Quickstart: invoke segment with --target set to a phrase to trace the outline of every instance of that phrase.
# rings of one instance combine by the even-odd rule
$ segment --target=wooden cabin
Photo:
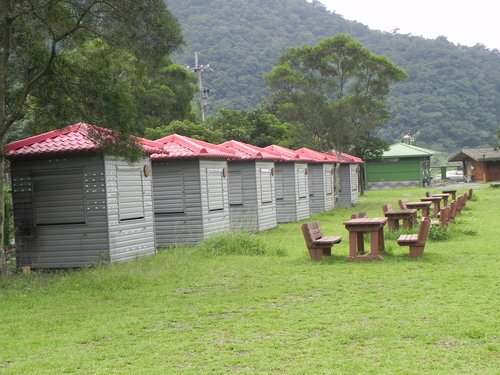
[[[366,177],[367,187],[369,190],[382,189],[388,189],[404,187],[420,187],[427,186],[431,176],[430,168],[431,158],[436,152],[407,143],[400,142],[390,145],[389,150],[385,151],[380,159],[366,161]]]
[[[10,161],[16,248],[16,261],[18,266],[29,266],[33,268],[67,268],[84,267],[103,262],[115,262],[132,260],[139,256],[155,254],[155,246],[150,161],[147,157],[131,164],[123,159],[103,154],[96,134],[112,141],[113,133],[106,129],[82,123],[14,142],[6,146],[6,154]],[[138,144],[148,153],[161,152],[161,145],[137,137]]]
[[[339,206],[344,207],[351,207],[355,205],[359,202],[360,188],[362,177],[362,172],[361,172],[364,161],[360,158],[346,153],[339,152],[335,150],[331,150],[326,153],[335,157],[335,159],[338,175],[336,178],[335,190],[336,194],[336,201]]]
[[[255,146],[232,140],[219,145],[227,148],[236,154],[240,159],[229,159],[228,164],[229,172],[228,179],[230,222],[231,230],[240,230],[254,232],[259,232],[277,227],[274,171],[275,169],[274,160],[281,160],[280,154]]]
[[[336,158],[332,155],[330,155],[306,148],[302,148],[295,151],[300,155],[312,160],[308,165],[308,180],[310,213],[320,213],[333,208],[335,203],[334,185],[335,177],[334,175]]]
[[[310,160],[287,148],[275,145],[271,145],[264,148],[267,150],[273,151],[281,157],[281,160],[276,160],[275,165],[275,185],[276,207],[277,219],[278,223],[294,222],[310,217],[308,183],[308,164]]]
[[[182,244],[196,244],[215,234],[230,230],[229,202],[228,189],[228,168],[227,159],[236,157],[232,152],[219,146],[176,134],[173,134],[156,140],[168,154],[152,154],[153,182],[153,195],[156,241],[158,247],[167,247]]]
[[[464,172],[464,176],[467,181],[479,181],[483,182],[496,181],[500,181],[500,150],[490,147],[485,147],[481,148],[466,148],[455,154],[448,159],[449,162],[462,162],[462,167]]]

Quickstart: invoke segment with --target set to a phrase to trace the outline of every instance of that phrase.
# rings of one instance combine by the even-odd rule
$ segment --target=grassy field
[[[387,253],[383,262],[351,263],[344,261],[348,253],[347,233],[342,224],[354,211],[367,211],[370,217],[381,216],[381,204],[392,203],[395,207],[399,198],[417,198],[423,195],[422,189],[368,192],[356,208],[336,210],[312,217],[320,220],[327,234],[344,236],[344,241],[333,249],[334,257],[317,263],[309,261],[298,222],[255,236],[236,236],[226,249],[220,249],[221,242],[213,241],[204,246],[164,250],[155,256],[132,262],[72,272],[39,273],[16,275],[0,281],[0,374],[61,374],[65,373],[98,374],[195,374],[218,373],[355,374],[500,374],[499,320],[500,190],[484,185],[475,189],[476,197],[448,231],[449,239],[428,242],[423,259],[409,260],[407,247],[396,246],[395,235],[387,235],[386,242]]]

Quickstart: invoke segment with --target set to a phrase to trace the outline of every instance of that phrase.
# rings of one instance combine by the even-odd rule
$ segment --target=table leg
[[[403,219],[403,228],[406,230],[412,228],[413,216],[413,215],[408,218]]]
[[[356,232],[349,232],[349,247],[350,259],[354,259],[357,257],[358,247],[358,233]]]
[[[378,248],[380,252],[381,252],[385,251],[385,247],[384,234],[383,227],[381,227],[378,231]]]
[[[436,201],[432,203],[434,203],[434,215],[437,215],[439,213],[440,209],[440,201]]]
[[[357,232],[357,253],[359,254],[363,254],[365,253],[364,244],[364,233],[362,232]]]
[[[430,210],[428,205],[427,207],[423,207],[422,210],[422,217],[428,217],[430,216],[430,212],[429,212]]]
[[[448,197],[443,197],[443,204],[445,208],[448,204]]]

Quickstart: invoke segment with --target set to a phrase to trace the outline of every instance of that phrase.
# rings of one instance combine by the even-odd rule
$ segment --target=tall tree
[[[182,41],[179,25],[161,0],[0,0],[0,170],[4,171],[4,142],[7,131],[19,124],[28,111],[26,104],[31,101],[35,92],[42,84],[50,86],[58,78],[63,82],[67,78],[71,83],[74,70],[70,69],[71,54],[75,54],[83,44],[98,37],[113,47],[124,51],[146,63],[153,65],[159,65],[163,58],[178,48]],[[112,116],[108,116],[108,121],[101,125],[130,132],[133,128],[132,122],[118,123]],[[0,274],[6,274],[5,253],[3,247],[3,226],[0,222]],[[94,106],[94,110],[103,113],[106,102],[88,100],[81,103],[82,106]],[[87,80],[89,89],[96,83],[91,76],[78,76],[82,82]],[[3,222],[3,195],[0,193],[0,217]],[[3,191],[3,179],[0,179],[0,191]]]
[[[264,77],[271,91],[270,101],[271,105],[282,120],[303,125],[307,131],[310,145],[324,150],[334,148],[340,151],[346,151],[356,143],[357,139],[368,136],[372,130],[386,122],[389,116],[387,108],[387,97],[391,83],[402,81],[406,78],[406,73],[392,63],[385,57],[371,53],[356,40],[344,34],[339,34],[333,37],[325,39],[318,45],[291,49],[279,58],[279,65]]]

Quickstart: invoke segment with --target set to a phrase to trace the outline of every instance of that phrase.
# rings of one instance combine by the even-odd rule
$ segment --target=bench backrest
[[[457,201],[455,200],[453,200],[450,205],[449,218],[449,220],[453,220],[455,218],[457,205]]]
[[[399,200],[398,201],[398,202],[400,209],[407,209],[406,203],[410,201],[406,199],[401,199]]]
[[[382,206],[383,212],[391,211],[392,209],[392,208],[391,204],[387,204]]]
[[[431,225],[431,221],[430,218],[426,217],[422,219],[419,230],[418,237],[418,242],[421,244],[425,244],[426,241],[428,237]]]
[[[472,197],[473,193],[473,189],[471,188],[470,187],[469,192],[467,198],[469,201]]]
[[[442,226],[446,226],[448,225],[449,217],[449,213],[450,209],[449,207],[445,207],[440,210],[440,215],[439,219],[440,223]]]
[[[351,219],[364,218],[368,217],[366,212],[357,212],[352,214],[351,215]]]
[[[323,232],[322,230],[319,222],[315,221],[315,222],[306,223],[301,226],[302,230],[307,246],[314,246],[314,245],[313,241],[323,237]]]

